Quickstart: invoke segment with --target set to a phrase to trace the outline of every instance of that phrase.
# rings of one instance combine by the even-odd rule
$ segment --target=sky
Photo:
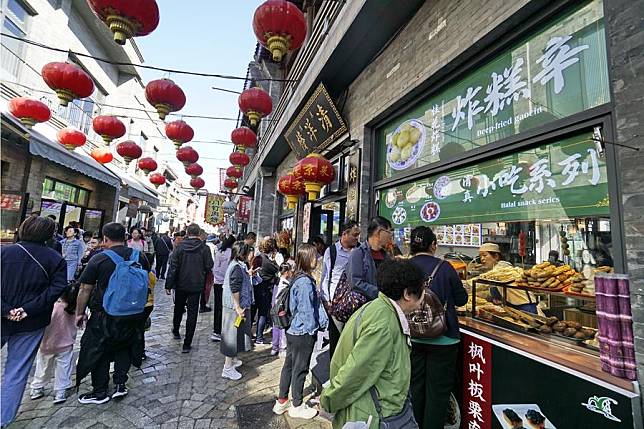
[[[256,41],[252,28],[252,19],[255,9],[261,4],[261,0],[191,0],[183,2],[172,0],[157,0],[160,12],[160,23],[156,30],[148,36],[136,38],[146,64],[168,68],[245,77],[248,64],[254,53]],[[242,89],[243,81],[173,74],[150,70],[140,69],[144,83],[157,79],[169,77],[183,89],[187,100],[185,107],[177,113],[238,118],[237,95],[210,89],[214,86],[238,91]],[[210,192],[219,190],[218,168],[230,166],[228,158],[233,146],[213,143],[191,143],[190,144],[200,155],[199,163],[204,169],[203,177]],[[185,118],[186,122],[195,130],[195,141],[229,140],[236,123],[232,121]],[[183,175],[183,166],[176,160],[174,146],[167,139],[160,147],[159,158],[171,160],[176,171]],[[181,118],[174,116],[168,116],[165,123]]]

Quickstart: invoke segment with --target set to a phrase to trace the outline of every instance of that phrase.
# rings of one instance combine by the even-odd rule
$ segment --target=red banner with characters
[[[245,196],[241,196],[239,199],[238,208],[238,220],[243,223],[250,223],[251,207],[253,199],[249,197]]]
[[[463,338],[464,352],[463,375],[463,398],[461,410],[462,422],[461,427],[465,429],[487,429],[492,428],[492,345],[488,342],[464,333]]]

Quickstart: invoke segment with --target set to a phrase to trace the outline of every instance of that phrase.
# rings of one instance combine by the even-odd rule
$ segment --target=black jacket
[[[173,249],[173,245],[171,240],[168,236],[164,235],[158,235],[154,241],[155,252],[157,256],[166,256],[170,254]]]
[[[1,267],[1,308],[2,316],[1,327],[3,336],[18,333],[31,331],[46,327],[49,323],[54,304],[63,292],[67,284],[67,265],[61,254],[50,248],[38,243],[21,241],[20,244],[31,253],[47,272],[47,275],[27,253],[17,245],[4,246],[0,249]],[[26,318],[19,322],[13,322],[6,319],[10,310],[19,307],[23,308],[27,314]]]
[[[187,238],[181,241],[171,256],[170,261],[170,265],[165,286],[166,289],[175,289],[187,292],[200,292],[204,289],[205,283],[206,273],[213,268],[214,264],[210,250],[204,242],[197,238]]]
[[[260,255],[256,256],[253,262],[253,266],[259,267],[259,274],[262,280],[263,281],[259,284],[263,287],[270,288],[268,289],[272,290],[272,286],[277,283],[279,279],[279,268],[277,264],[268,257],[268,255],[261,253]]]

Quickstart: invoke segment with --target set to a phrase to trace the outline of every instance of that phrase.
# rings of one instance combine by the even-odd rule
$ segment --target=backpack
[[[103,299],[103,307],[108,315],[113,316],[127,316],[139,314],[143,312],[148,298],[148,285],[149,281],[148,274],[139,263],[139,251],[133,249],[129,260],[126,260],[113,251],[108,249],[103,252],[106,255],[113,261],[116,266],[110,278],[107,289],[104,294]]]
[[[292,319],[292,314],[290,310],[290,294],[292,286],[297,278],[298,279],[303,276],[297,276],[292,279],[284,289],[280,291],[276,298],[275,303],[272,307],[270,313],[271,319],[274,327],[281,329],[289,329]]]

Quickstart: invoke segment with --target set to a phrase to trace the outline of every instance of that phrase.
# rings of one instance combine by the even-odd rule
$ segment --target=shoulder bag
[[[447,330],[447,322],[446,317],[447,301],[443,304],[438,296],[430,288],[433,280],[440,267],[445,261],[441,260],[432,271],[425,283],[425,293],[424,300],[419,309],[407,315],[410,331],[410,335],[415,338],[423,338],[427,339],[436,338],[444,334]]]

